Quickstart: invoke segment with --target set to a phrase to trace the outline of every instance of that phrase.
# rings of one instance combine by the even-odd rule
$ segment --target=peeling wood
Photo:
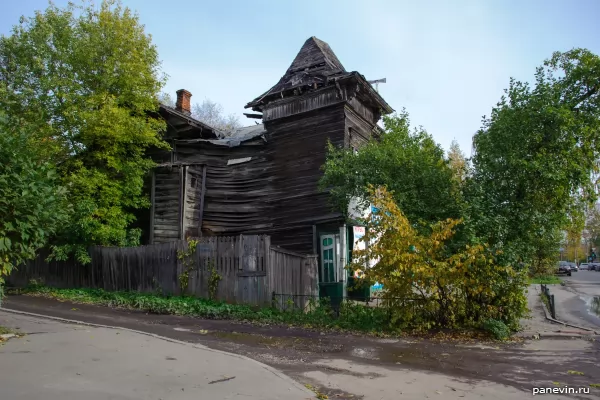
[[[232,165],[244,163],[249,161],[253,158],[251,157],[244,157],[246,158],[242,158],[232,159],[228,160],[227,165]]]

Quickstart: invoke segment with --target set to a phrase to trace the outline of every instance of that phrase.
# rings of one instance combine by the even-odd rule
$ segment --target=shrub
[[[365,279],[382,283],[384,290],[382,297],[383,304],[389,311],[391,324],[395,326],[408,326],[421,329],[440,328],[477,328],[485,321],[492,319],[501,321],[512,330],[518,328],[520,318],[525,314],[527,304],[524,290],[527,283],[525,270],[495,262],[499,254],[480,244],[462,247],[451,252],[448,245],[460,220],[448,219],[417,230],[407,219],[396,205],[391,194],[384,188],[370,188],[370,201],[379,211],[370,217],[363,240],[370,244],[363,250],[355,252],[356,259],[350,267],[362,270],[369,260],[377,260],[376,264],[365,271]]]
[[[511,332],[508,326],[504,322],[497,320],[493,319],[489,319],[484,321],[482,325],[483,330],[491,334],[495,339],[500,340],[504,340],[510,337]]]

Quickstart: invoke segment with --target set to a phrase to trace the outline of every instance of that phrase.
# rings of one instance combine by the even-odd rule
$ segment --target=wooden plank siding
[[[195,254],[195,269],[189,274],[188,294],[203,298],[209,297],[210,263],[221,277],[216,294],[216,299],[230,303],[240,303],[264,306],[270,305],[272,291],[281,294],[311,296],[318,294],[316,279],[316,258],[286,251],[271,246],[270,236],[248,235],[201,238]],[[179,250],[187,249],[187,241],[178,240],[166,243],[128,248],[94,247],[90,249],[91,263],[85,266],[73,261],[59,262],[45,262],[47,254],[43,254],[13,272],[8,278],[9,286],[24,287],[33,279],[52,287],[63,288],[100,288],[110,291],[134,291],[152,293],[181,294],[178,277],[184,270],[184,266],[177,256]]]
[[[337,104],[329,107],[264,123],[269,139],[269,154],[273,160],[273,169],[275,174],[274,185],[275,192],[271,199],[273,205],[270,218],[274,227],[269,233],[272,237],[273,244],[289,250],[305,253],[312,253],[313,241],[312,225],[321,223],[335,221],[343,222],[341,213],[333,212],[326,193],[321,192],[318,187],[318,183],[323,174],[321,167],[325,161],[328,140],[336,146],[343,147],[345,140],[345,117],[343,104]]]
[[[367,122],[344,103],[334,103],[328,107],[266,122],[264,138],[260,137],[246,141],[235,147],[229,147],[201,140],[177,143],[176,162],[171,170],[180,171],[181,188],[177,187],[176,171],[166,176],[167,166],[156,171],[154,232],[156,243],[180,239],[181,235],[175,236],[175,217],[182,219],[178,228],[185,238],[205,236],[268,234],[272,236],[273,244],[290,250],[307,254],[313,251],[313,225],[343,223],[342,213],[332,211],[327,194],[319,190],[318,183],[323,173],[321,166],[325,163],[327,141],[339,147],[362,146],[369,140],[374,125]],[[180,204],[174,198],[182,195],[182,189],[186,198],[181,213],[175,214]],[[164,210],[164,197],[170,199],[171,213]],[[230,160],[242,160],[228,166]]]
[[[180,239],[180,230],[181,212],[180,208],[181,176],[181,168],[177,166],[171,167],[157,168],[154,172],[154,186],[153,190],[154,194],[152,234],[152,243],[164,243],[174,241]]]

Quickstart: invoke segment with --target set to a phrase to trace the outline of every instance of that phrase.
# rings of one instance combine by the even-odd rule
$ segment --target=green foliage
[[[476,236],[505,251],[507,262],[520,260],[529,263],[539,263],[533,268],[539,272],[551,269],[561,238],[561,231],[567,229],[577,217],[573,218],[585,204],[596,199],[594,173],[598,172],[597,160],[600,154],[600,96],[598,84],[600,80],[600,58],[585,49],[576,49],[563,53],[557,52],[537,70],[534,87],[511,79],[509,87],[489,118],[484,118],[482,128],[474,137],[475,155],[473,159],[474,172],[469,184],[469,216]]]
[[[561,282],[560,278],[556,276],[552,275],[542,275],[538,276],[535,276],[528,279],[529,284],[560,284]]]
[[[482,327],[485,331],[489,332],[495,339],[500,340],[506,340],[511,336],[511,332],[508,326],[504,322],[497,320],[493,319],[489,319],[483,322]]]
[[[134,292],[108,292],[101,289],[61,289],[51,288],[35,283],[27,288],[24,293],[30,295],[41,296],[84,304],[92,304],[141,310],[148,313],[183,315],[211,319],[229,319],[274,324],[288,324],[310,328],[338,329],[350,331],[376,332],[397,332],[397,330],[392,330],[387,322],[388,315],[386,309],[356,304],[348,302],[341,305],[338,318],[333,318],[333,311],[327,299],[316,300],[311,301],[306,311],[292,308],[284,311],[274,308],[260,308],[244,305],[234,305],[207,299],[184,296],[165,296]]]
[[[196,270],[196,261],[195,256],[197,248],[198,242],[197,240],[189,240],[186,249],[177,251],[177,258],[182,261],[183,267],[183,271],[178,275],[178,279],[180,287],[181,294],[186,294],[189,283],[189,276],[190,272]]]
[[[85,249],[90,245],[138,245],[140,232],[130,228],[134,218],[133,210],[149,207],[149,201],[142,190],[145,175],[153,165],[145,151],[151,147],[167,148],[159,134],[166,127],[163,120],[151,116],[158,106],[157,97],[164,83],[157,51],[136,15],[116,1],[104,0],[98,7],[85,0],[80,7],[71,4],[61,9],[52,4],[44,12],[37,12],[33,18],[21,18],[20,24],[14,27],[11,35],[0,37],[0,106],[7,112],[7,126],[23,126],[30,135],[29,141],[39,143],[39,156],[55,161],[73,207],[68,228],[62,231],[53,246],[55,258],[64,259],[73,253],[82,262],[90,261]]]
[[[458,218],[461,212],[460,202],[454,189],[453,172],[444,157],[444,151],[424,129],[411,129],[407,113],[404,111],[398,115],[384,118],[385,132],[379,140],[373,140],[359,149],[357,155],[348,149],[339,149],[330,144],[326,161],[323,167],[324,175],[320,182],[321,189],[329,191],[333,203],[336,209],[346,213],[350,199],[354,197],[364,200],[368,197],[368,185],[385,185],[393,191],[395,201],[412,224],[421,221],[433,222],[451,217]]]
[[[484,321],[491,319],[500,320],[512,329],[516,329],[527,308],[524,290],[527,283],[525,272],[514,267],[496,264],[497,253],[482,245],[467,245],[451,252],[448,245],[461,221],[449,219],[429,225],[429,233],[421,233],[414,228],[396,205],[393,195],[384,188],[371,189],[369,200],[380,212],[371,216],[363,240],[369,244],[366,249],[354,252],[355,259],[350,268],[360,271],[369,260],[377,260],[376,264],[364,272],[365,279],[383,284],[382,302],[392,315],[391,323],[425,329],[436,327],[450,328],[477,327]]]
[[[207,266],[207,269],[209,273],[208,286],[209,299],[213,300],[216,298],[216,294],[218,289],[219,282],[221,281],[222,277],[217,273],[216,269],[212,260],[210,260]]]
[[[193,271],[197,270],[196,252],[199,241],[195,240],[189,240],[188,243],[187,248],[183,250],[178,250],[177,255],[178,259],[182,261],[183,267],[183,271],[178,277],[181,294],[186,294],[189,283],[189,274]],[[215,300],[219,283],[222,278],[217,272],[212,259],[208,259],[206,262],[206,269],[209,275],[208,278],[208,291],[210,300]]]
[[[1,292],[5,277],[9,275],[12,269],[35,257],[37,251],[47,243],[48,239],[66,220],[65,191],[59,184],[59,180],[51,163],[39,161],[35,156],[35,148],[28,146],[27,135],[16,129],[9,131],[0,126],[0,301],[2,296]]]
[[[16,333],[13,330],[2,326],[0,326],[0,335],[9,334],[11,334]],[[1,339],[0,341],[1,343]]]

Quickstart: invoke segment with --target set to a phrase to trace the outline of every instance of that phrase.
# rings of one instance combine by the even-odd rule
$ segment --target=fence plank
[[[314,296],[318,293],[317,282],[317,257],[303,255],[272,246],[270,236],[239,236],[231,237],[203,237],[198,239],[198,246],[194,257],[195,267],[189,275],[188,294],[205,298],[209,296],[208,288],[210,277],[208,266],[211,261],[221,278],[216,295],[217,300],[263,306],[271,303],[271,293],[294,295]],[[184,270],[183,262],[177,259],[178,251],[187,249],[187,242],[182,240],[129,248],[95,247],[90,248],[91,264],[82,265],[74,261],[56,262],[45,262],[48,252],[42,252],[39,257],[14,271],[8,279],[9,284],[18,287],[26,286],[32,278],[55,288],[102,288],[108,291],[126,290],[144,292],[161,292],[165,294],[180,294],[178,277]],[[307,300],[299,296],[299,306],[305,306]]]

